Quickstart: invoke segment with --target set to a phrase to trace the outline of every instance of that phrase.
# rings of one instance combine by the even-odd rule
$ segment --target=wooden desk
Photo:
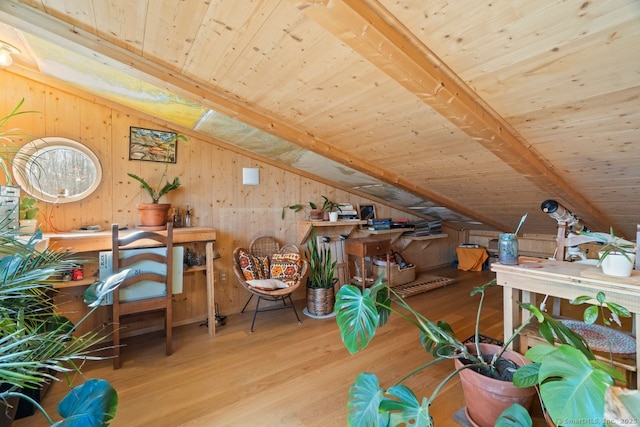
[[[373,265],[373,256],[380,255],[386,255],[386,283],[390,285],[390,267],[389,256],[391,256],[391,244],[390,240],[368,237],[364,238],[348,239],[345,242],[345,254],[347,258],[347,279],[350,280],[352,278],[348,256],[352,255],[361,259],[361,268],[360,275],[363,290],[365,289],[368,275],[365,262],[365,257],[371,257],[371,262]]]
[[[215,284],[215,277],[213,265],[213,249],[216,238],[216,232],[214,228],[198,227],[174,228],[174,244],[204,242],[206,250],[206,267],[194,267],[187,269],[185,273],[202,270],[204,269],[206,274],[208,331],[210,335],[215,335],[215,298],[214,294]],[[45,234],[43,238],[49,238],[51,248],[64,250],[75,253],[97,252],[111,249],[111,231],[102,231],[100,232],[77,232]],[[93,283],[93,279],[82,281],[62,282],[59,287],[81,286]],[[147,246],[142,240],[138,245],[131,245],[132,248],[137,247],[152,246],[156,242],[150,241]],[[122,236],[140,230],[133,229],[120,231]]]
[[[522,262],[517,266],[504,265],[497,263],[492,264],[492,269],[497,275],[497,283],[503,287],[504,327],[504,337],[506,341],[513,334],[514,328],[529,317],[529,312],[519,308],[516,301],[535,303],[537,294],[549,295],[557,298],[571,299],[581,295],[595,297],[600,290],[605,293],[607,301],[617,303],[627,308],[632,313],[633,328],[636,339],[636,373],[640,367],[638,355],[640,351],[640,342],[636,334],[640,329],[640,271],[635,270],[630,278],[616,278],[603,275],[599,268],[591,265],[543,259],[528,262]],[[514,341],[514,349],[519,350],[519,342]]]

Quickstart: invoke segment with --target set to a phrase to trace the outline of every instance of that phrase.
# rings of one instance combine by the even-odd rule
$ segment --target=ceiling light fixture
[[[21,52],[19,49],[7,42],[0,40],[0,67],[6,68],[12,65],[13,61],[12,54],[20,54]]]

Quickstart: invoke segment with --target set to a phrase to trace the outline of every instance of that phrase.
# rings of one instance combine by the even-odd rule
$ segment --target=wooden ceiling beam
[[[52,17],[38,10],[23,5],[12,0],[0,1],[0,21],[12,26],[17,29],[57,44],[72,51],[96,60],[118,70],[205,106],[335,161],[434,202],[465,216],[482,222],[497,229],[505,229],[506,225],[499,222],[492,217],[481,215],[460,204],[441,195],[419,186],[397,174],[362,160],[336,148],[305,131],[298,129],[267,113],[247,104],[241,100],[207,87],[178,73],[107,41],[95,35]]]
[[[605,214],[598,210],[562,176],[558,173],[550,163],[439,58],[376,0],[289,0],[308,16],[353,49],[436,111],[539,188],[546,191],[550,190],[561,196],[566,203],[593,227],[607,229],[613,224]]]

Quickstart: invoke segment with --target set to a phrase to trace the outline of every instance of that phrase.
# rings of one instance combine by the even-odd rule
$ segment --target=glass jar
[[[502,233],[499,237],[498,247],[499,251],[499,263],[506,265],[518,265],[518,243],[517,236],[513,233]]]

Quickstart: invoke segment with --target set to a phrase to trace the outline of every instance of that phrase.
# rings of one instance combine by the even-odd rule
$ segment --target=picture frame
[[[129,160],[135,160],[168,163],[177,163],[177,133],[173,132],[142,128],[130,126]]]
[[[361,220],[366,220],[375,219],[376,217],[375,206],[373,205],[359,205],[358,208],[358,213]]]

